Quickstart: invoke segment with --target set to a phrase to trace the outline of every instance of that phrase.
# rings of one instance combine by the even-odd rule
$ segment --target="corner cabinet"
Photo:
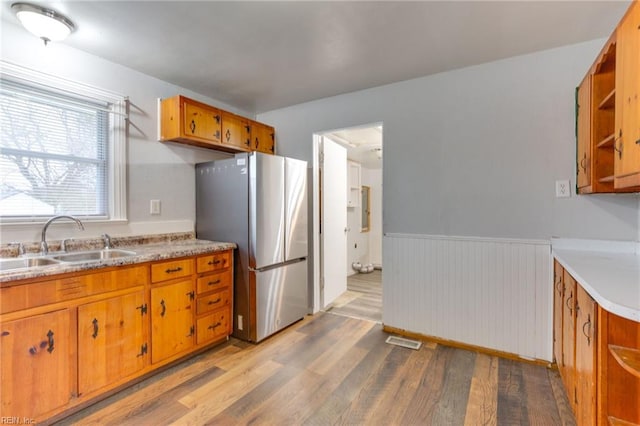
[[[32,419],[36,422],[52,422],[104,397],[111,391],[145,376],[161,367],[227,340],[231,332],[233,281],[233,250],[222,251],[162,261],[86,271],[6,283],[0,289],[0,395],[2,416]]]
[[[576,178],[578,193],[640,192],[640,113],[638,96],[640,91],[640,63],[638,59],[640,48],[640,6],[634,1],[622,21],[610,37],[576,91]]]
[[[194,100],[177,94],[177,96],[159,100],[160,142],[175,142],[234,153],[256,151],[275,155],[275,131],[273,127]]]
[[[640,425],[640,343],[640,323],[623,318],[609,312],[597,304],[579,283],[556,260],[554,266],[554,356],[566,391],[578,425]]]

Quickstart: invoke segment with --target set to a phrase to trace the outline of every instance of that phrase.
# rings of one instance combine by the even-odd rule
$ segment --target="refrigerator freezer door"
[[[250,161],[249,194],[250,259],[250,267],[257,269],[284,262],[284,231],[285,227],[284,194],[284,157],[273,156],[260,153],[254,153],[249,156]]]
[[[286,157],[285,162],[285,207],[286,211],[285,232],[285,261],[306,257],[308,250],[308,239],[307,235],[308,231],[307,182],[307,162]]]
[[[257,342],[304,317],[307,312],[307,264],[306,260],[263,271],[256,271],[256,334],[255,341]]]

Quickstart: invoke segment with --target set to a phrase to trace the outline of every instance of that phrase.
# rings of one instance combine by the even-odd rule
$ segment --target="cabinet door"
[[[221,118],[220,111],[213,108],[208,108],[186,101],[184,103],[184,131],[185,135],[202,139],[216,143],[220,143],[221,127]]]
[[[152,363],[156,363],[193,347],[194,326],[192,306],[194,297],[194,282],[190,279],[181,281],[168,285],[151,288],[152,356]]]
[[[553,351],[558,368],[562,368],[562,353],[563,345],[562,341],[563,321],[562,315],[563,313],[564,285],[563,275],[564,270],[558,261],[554,261],[554,334]]]
[[[247,119],[231,113],[226,112],[222,112],[222,141],[224,145],[229,145],[249,152],[251,143],[251,135],[249,123]]]
[[[252,141],[251,150],[253,150],[269,154],[275,154],[275,129],[272,127],[262,123],[256,122],[252,122],[251,127],[251,135]]]
[[[91,392],[132,374],[142,369],[148,356],[143,348],[145,344],[144,325],[146,318],[143,291],[83,305],[78,308],[78,377],[80,394]]]
[[[563,367],[561,370],[562,378],[568,393],[569,400],[575,413],[575,331],[575,303],[576,283],[572,276],[564,270],[563,277],[565,286],[565,290],[563,306],[563,312],[562,363]]]
[[[616,187],[622,188],[636,185],[640,185],[640,5],[635,1],[626,16],[617,29],[616,80],[616,137],[620,138],[616,141],[615,165]]]
[[[583,188],[591,185],[591,89],[591,74],[587,75],[580,85],[577,92],[577,160],[577,184],[578,188]]]
[[[591,425],[596,423],[596,390],[595,386],[596,368],[596,344],[595,340],[596,318],[596,305],[594,301],[579,284],[577,290],[576,323],[576,344],[575,348],[576,358],[576,420],[579,425]]]
[[[0,327],[0,363],[1,369],[0,374],[2,409],[2,416],[7,417],[16,416],[34,418],[66,404],[70,401],[72,389],[70,370],[70,315],[68,309],[4,323]]]

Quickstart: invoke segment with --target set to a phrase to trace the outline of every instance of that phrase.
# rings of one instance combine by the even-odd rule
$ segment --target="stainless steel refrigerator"
[[[201,239],[235,242],[239,248],[235,251],[234,294],[234,336],[244,340],[257,342],[304,317],[308,311],[307,266],[308,239],[307,234],[307,166],[305,161],[259,153],[242,153],[232,158],[196,164],[196,236]]]

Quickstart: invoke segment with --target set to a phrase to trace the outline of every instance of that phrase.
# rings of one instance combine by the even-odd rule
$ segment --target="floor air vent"
[[[422,344],[421,342],[400,337],[390,336],[386,339],[386,343],[395,345],[415,350],[419,350]]]

